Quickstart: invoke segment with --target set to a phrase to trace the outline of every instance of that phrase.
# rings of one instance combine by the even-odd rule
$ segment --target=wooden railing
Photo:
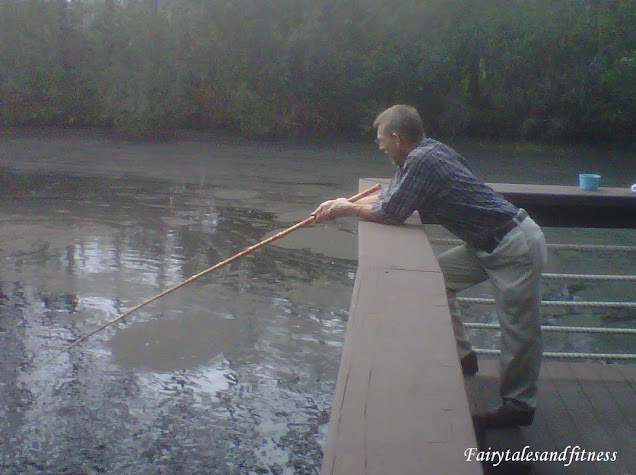
[[[466,461],[464,450],[477,446],[462,376],[457,355],[442,275],[426,235],[419,225],[389,226],[360,222],[359,227],[359,262],[329,427],[322,469],[322,474],[397,474],[401,475],[431,473],[472,474],[482,472],[480,463]],[[367,188],[371,183],[361,180],[361,189]]]

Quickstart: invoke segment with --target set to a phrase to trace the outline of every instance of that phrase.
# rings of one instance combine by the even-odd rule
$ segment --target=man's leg
[[[497,314],[501,328],[501,353],[500,394],[504,401],[520,407],[533,409],[536,405],[537,384],[542,356],[542,343],[540,303],[541,299],[540,287],[541,275],[547,259],[547,253],[545,241],[542,231],[530,218],[526,218],[520,225],[506,236],[492,254],[477,251],[481,262],[489,276],[493,286]]]
[[[457,293],[487,280],[488,276],[474,252],[466,246],[462,245],[451,249],[441,254],[437,257],[439,264],[444,276],[447,293],[448,303],[457,345],[458,355],[461,360],[472,351],[472,346],[468,338],[461,318],[461,314],[456,297]]]

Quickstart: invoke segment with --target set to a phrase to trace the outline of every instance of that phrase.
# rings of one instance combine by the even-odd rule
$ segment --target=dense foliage
[[[337,131],[356,133],[367,129],[376,113],[388,105],[401,101],[418,106],[430,130],[439,134],[548,138],[591,138],[601,140],[632,137],[636,126],[636,0],[314,0],[0,0],[0,124],[49,124],[110,125],[137,136],[180,127],[227,128],[254,135],[320,134]]]

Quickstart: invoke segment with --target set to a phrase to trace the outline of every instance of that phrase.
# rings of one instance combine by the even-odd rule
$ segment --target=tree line
[[[336,132],[354,134],[367,131],[376,114],[389,105],[400,102],[417,105],[430,132],[442,135],[551,139],[629,140],[636,128],[636,1],[628,0],[279,0],[0,0],[0,125],[44,125],[113,126],[127,134],[139,137],[182,128],[228,129],[252,136],[324,135]]]

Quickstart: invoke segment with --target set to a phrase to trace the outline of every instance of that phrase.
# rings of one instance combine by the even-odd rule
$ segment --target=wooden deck
[[[322,474],[470,474],[474,473],[547,474],[636,474],[636,365],[608,365],[546,361],[542,368],[537,412],[533,426],[510,430],[491,430],[475,435],[470,414],[496,407],[500,403],[496,360],[480,357],[480,371],[476,377],[462,378],[456,351],[442,276],[425,232],[411,220],[404,227],[386,226],[362,222],[359,226],[359,263],[327,437]],[[562,452],[568,447],[579,447],[579,458],[593,452],[616,453],[616,461],[602,462],[562,461],[510,462],[497,465],[466,460],[466,450],[526,452]],[[361,190],[371,186],[374,181],[361,180]]]
[[[540,377],[537,410],[533,425],[516,429],[502,430],[489,430],[477,435],[480,449],[522,451],[543,452],[562,452],[569,446],[578,446],[588,452],[616,453],[616,461],[596,462],[573,461],[568,467],[564,466],[570,461],[516,462],[503,463],[495,467],[491,464],[485,464],[485,473],[502,474],[530,474],[617,475],[636,474],[636,365],[608,365],[593,363],[577,363],[547,360],[543,364]],[[480,358],[480,372],[474,377],[464,378],[472,413],[490,409],[498,398],[498,365],[496,360]]]

